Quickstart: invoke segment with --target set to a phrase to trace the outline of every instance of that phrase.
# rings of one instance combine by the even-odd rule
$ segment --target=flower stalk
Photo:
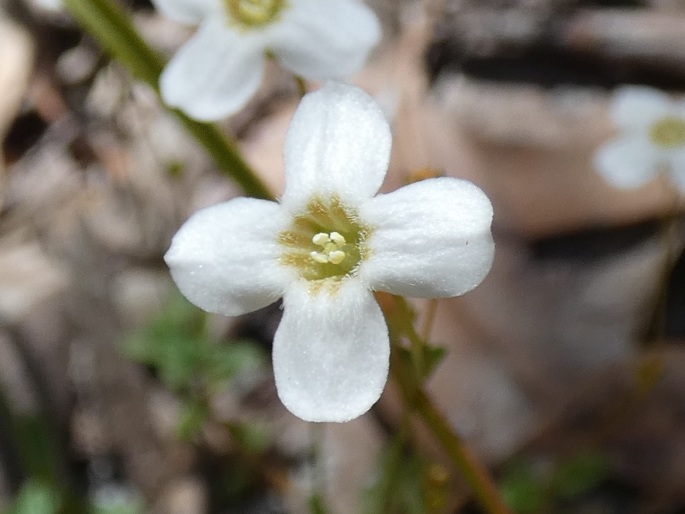
[[[411,366],[417,366],[415,360],[417,353],[414,349],[417,344],[425,344],[410,322],[402,323],[400,328],[394,321],[411,319],[411,310],[405,298],[394,296],[394,312],[386,312],[391,330],[391,342],[393,349],[391,356],[390,375],[399,387],[405,405],[419,416],[429,430],[444,449],[452,462],[461,473],[481,507],[489,514],[512,514],[501,497],[487,469],[453,429],[449,422],[436,406],[422,387],[421,378]],[[401,358],[401,349],[398,340],[401,333],[411,341],[412,364]]]
[[[110,0],[63,0],[64,5],[86,31],[113,57],[126,67],[132,75],[148,84],[159,94],[159,78],[165,62],[140,36],[126,13]],[[205,148],[220,169],[241,186],[247,195],[258,198],[269,199],[273,196],[267,187],[242,158],[234,143],[225,137],[215,125],[194,121],[178,110],[172,110],[188,132]]]
[[[391,374],[399,385],[406,403],[412,406],[445,450],[453,463],[460,471],[463,477],[470,487],[475,497],[486,513],[493,514],[510,514],[511,512],[500,496],[496,487],[487,470],[454,431],[444,416],[437,408],[423,389],[414,387],[407,378],[409,375],[400,360],[394,352],[391,364]]]

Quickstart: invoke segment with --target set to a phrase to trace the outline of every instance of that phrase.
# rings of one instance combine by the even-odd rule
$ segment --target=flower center
[[[282,263],[296,268],[302,278],[311,281],[319,281],[328,279],[339,280],[355,274],[360,264],[369,252],[365,243],[370,233],[370,229],[359,222],[355,212],[346,206],[336,196],[326,200],[316,197],[307,204],[305,211],[293,217],[292,226],[278,235],[278,241],[285,249],[280,259]]]
[[[652,124],[649,133],[650,140],[656,145],[663,148],[674,148],[685,144],[685,120],[677,117],[667,117],[659,120]]]
[[[269,24],[276,20],[280,12],[282,11],[286,4],[285,0],[224,0],[225,6],[231,20],[235,22],[242,27],[246,29],[260,27]]]

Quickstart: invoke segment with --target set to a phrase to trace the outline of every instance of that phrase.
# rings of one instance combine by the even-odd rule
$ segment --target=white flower
[[[308,80],[342,79],[357,71],[364,63],[370,50],[380,40],[380,26],[375,14],[359,0],[152,0],[157,8],[167,16],[180,22],[200,25],[196,33],[173,57],[162,74],[160,81],[161,94],[167,104],[181,109],[194,118],[201,120],[216,120],[238,111],[256,91],[262,79],[265,55],[271,55],[292,72]]]
[[[185,296],[204,310],[236,316],[263,307],[283,296],[284,314],[273,343],[273,364],[278,394],[288,410],[307,421],[347,421],[364,413],[378,400],[388,376],[389,342],[386,323],[371,291],[378,290],[406,296],[445,297],[463,294],[481,282],[491,267],[494,249],[490,231],[492,208],[485,194],[472,183],[452,178],[429,179],[374,197],[387,171],[391,141],[390,129],[380,109],[368,95],[353,86],[332,83],[304,97],[293,118],[284,147],[286,186],[279,203],[242,197],[197,212],[181,227],[165,257],[175,281]]]
[[[615,91],[610,106],[610,116],[620,131],[617,137],[600,148],[595,155],[594,161],[595,167],[610,184],[620,188],[637,188],[649,182],[660,172],[667,172],[674,183],[681,191],[685,191],[685,100],[675,101],[661,91],[649,87],[625,86]]]

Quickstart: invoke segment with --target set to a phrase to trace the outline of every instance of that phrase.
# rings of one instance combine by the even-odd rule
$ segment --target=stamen
[[[317,196],[310,199],[305,209],[294,217],[291,227],[278,235],[278,241],[283,247],[283,253],[280,258],[281,262],[297,269],[301,277],[311,282],[328,281],[339,281],[356,274],[360,264],[367,254],[366,241],[371,229],[358,221],[356,211],[345,206],[338,197],[322,198]],[[277,1],[287,5],[288,0],[253,0],[258,2],[265,1]],[[252,0],[223,0],[227,2],[252,1]]]
[[[323,253],[312,251],[310,254],[311,258],[318,263],[323,264],[325,264],[329,262],[329,257]]]
[[[342,249],[346,243],[345,238],[339,233],[334,231],[329,234],[323,232],[315,234],[311,239],[314,244],[323,248],[322,252],[313,251],[309,254],[314,261],[321,264],[330,263],[338,265],[344,261],[346,257],[345,253]]]
[[[329,262],[330,262],[337,265],[341,263],[345,260],[346,256],[346,255],[343,251],[337,250],[329,253],[328,258]]]
[[[334,231],[330,233],[330,240],[337,244],[338,246],[342,246],[346,244],[346,241],[344,237],[339,233]]]
[[[324,247],[331,239],[329,235],[330,234],[322,233],[318,233],[312,237],[312,242],[317,245],[320,246]]]

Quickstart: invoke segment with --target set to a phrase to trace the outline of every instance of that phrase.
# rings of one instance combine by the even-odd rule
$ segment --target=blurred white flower
[[[273,343],[273,365],[278,393],[285,406],[294,414],[307,421],[347,421],[365,413],[380,396],[388,375],[389,339],[384,317],[371,292],[375,290],[416,297],[447,297],[463,294],[478,285],[490,270],[494,249],[490,231],[492,206],[482,191],[469,182],[453,178],[437,178],[415,183],[388,194],[374,196],[383,181],[389,161],[391,141],[390,128],[376,103],[364,92],[351,86],[331,83],[304,97],[294,116],[284,145],[286,189],[279,203],[241,197],[197,212],[181,227],[165,257],[173,277],[183,294],[202,309],[233,316],[259,309],[283,297],[284,314]]]
[[[680,191],[685,191],[685,100],[675,101],[661,91],[649,87],[625,86],[620,88],[614,93],[610,106],[610,115],[619,130],[617,137],[599,148],[594,159],[594,166],[608,182],[618,188],[637,188],[651,181],[659,172],[667,172]]]
[[[308,80],[342,79],[361,69],[372,47],[380,40],[380,25],[373,11],[359,0],[152,0],[157,8],[165,15],[180,22],[199,25],[197,32],[173,57],[162,74],[160,81],[161,95],[168,105],[179,108],[192,117],[201,120],[216,120],[238,111],[257,90],[262,78],[265,56],[271,55],[292,72]]]
[[[41,8],[52,11],[57,11],[62,9],[62,0],[33,0],[33,3]]]

